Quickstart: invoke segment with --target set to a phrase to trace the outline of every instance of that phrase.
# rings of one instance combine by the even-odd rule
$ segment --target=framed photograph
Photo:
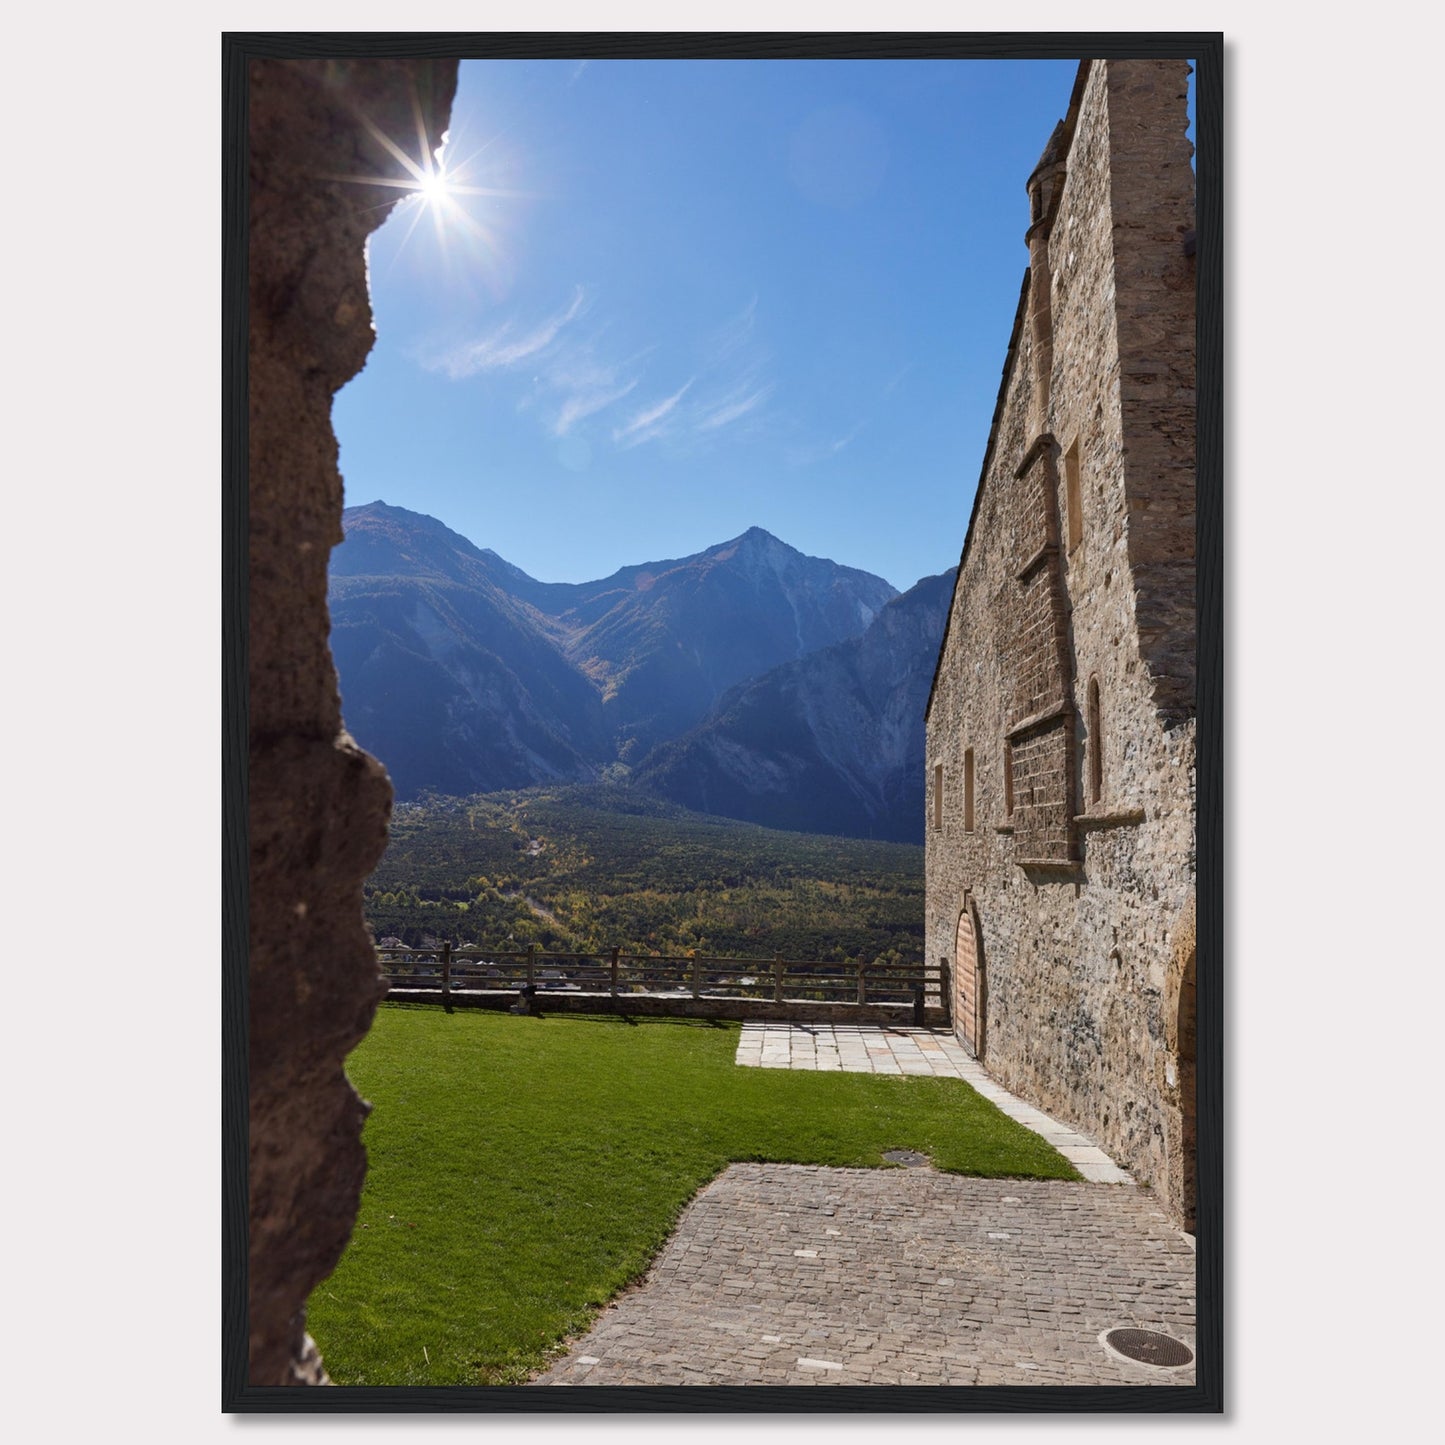
[[[228,1412],[1222,1412],[1222,35],[1190,34],[229,34],[224,37],[226,784],[223,1409]]]

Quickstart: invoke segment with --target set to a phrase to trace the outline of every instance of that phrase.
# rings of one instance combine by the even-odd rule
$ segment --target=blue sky
[[[758,524],[803,551],[876,572],[901,589],[958,561],[1026,258],[1026,178],[1069,102],[1074,61],[491,61],[464,62],[443,164],[460,191],[443,205],[408,199],[372,239],[369,262],[378,341],[364,371],[339,394],[334,411],[348,506],[379,499],[429,514],[544,581],[603,577],[624,564],[688,555]]]

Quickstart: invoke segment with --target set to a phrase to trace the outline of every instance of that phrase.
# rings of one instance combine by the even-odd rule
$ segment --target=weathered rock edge
[[[359,1134],[367,1108],[344,1076],[343,1058],[365,1033],[384,990],[362,908],[362,882],[384,851],[392,788],[381,766],[346,737],[328,638],[327,571],[331,548],[341,541],[342,486],[330,416],[333,394],[361,368],[373,342],[364,244],[405,192],[354,178],[406,178],[405,169],[377,137],[385,134],[416,160],[441,142],[456,88],[456,60],[253,60],[249,72],[249,1086],[248,1382],[254,1386],[328,1383],[320,1356],[304,1329],[309,1292],[335,1267],[353,1228],[366,1161]]]

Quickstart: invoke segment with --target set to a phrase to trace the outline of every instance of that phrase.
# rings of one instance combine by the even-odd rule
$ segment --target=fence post
[[[691,992],[694,999],[700,998],[700,961],[696,955],[692,958],[691,977]]]
[[[444,1008],[447,1013],[453,1011],[450,996],[451,966],[451,957],[452,945],[450,941],[444,941],[442,948],[442,967],[441,984]]]
[[[611,951],[610,968],[610,995],[615,998],[618,993],[619,959],[620,953],[620,946],[614,946]]]
[[[781,954],[775,954],[774,969],[774,999],[775,1003],[781,1004],[783,1000],[783,972],[784,966]]]
[[[536,958],[538,946],[535,942],[529,944],[527,960],[527,984],[535,987],[536,971]]]
[[[860,957],[856,965],[857,979],[857,1003],[860,1007],[866,1005],[866,981],[864,960]]]

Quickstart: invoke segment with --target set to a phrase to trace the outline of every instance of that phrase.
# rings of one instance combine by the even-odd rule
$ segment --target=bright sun
[[[396,248],[399,255],[425,216],[430,218],[443,253],[452,241],[467,242],[480,257],[496,257],[501,243],[494,225],[474,214],[475,204],[471,197],[506,197],[524,194],[513,190],[467,184],[468,163],[444,167],[435,153],[428,156],[422,148],[420,159],[414,159],[402,146],[363,116],[361,121],[372,138],[404,173],[340,176],[333,179],[365,185],[395,188],[405,193],[405,209],[411,211],[409,223]],[[418,134],[419,147],[424,147],[428,137]]]
[[[439,168],[435,168],[422,176],[416,183],[416,192],[424,202],[433,203],[446,199],[450,192],[449,182],[444,172]]]

